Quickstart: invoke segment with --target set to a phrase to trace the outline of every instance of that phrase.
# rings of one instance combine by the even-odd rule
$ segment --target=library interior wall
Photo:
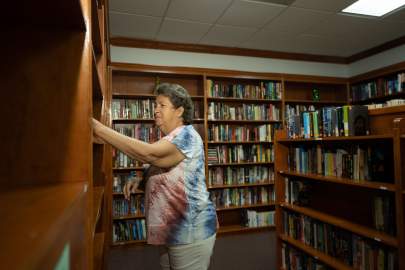
[[[235,70],[257,72],[268,72],[307,75],[341,77],[346,78],[404,61],[405,61],[405,44],[358,61],[348,64],[338,64],[288,60],[253,57],[213,54],[185,52],[152,49],[132,48],[112,46],[110,50],[111,61],[116,62],[166,66],[192,67]]]
[[[183,52],[111,46],[110,54],[112,62],[116,62],[166,66],[193,67],[235,70],[257,72],[268,72],[307,75],[341,77],[345,78],[353,76],[403,61],[405,61],[405,45],[403,45],[347,65],[343,64],[335,64],[263,58],[212,54]],[[217,239],[210,270],[221,269],[275,269],[276,265],[275,260],[276,235],[275,231],[247,234],[222,236]],[[146,246],[120,249],[122,248],[110,250],[108,269],[159,269],[158,257],[160,252],[154,247]]]

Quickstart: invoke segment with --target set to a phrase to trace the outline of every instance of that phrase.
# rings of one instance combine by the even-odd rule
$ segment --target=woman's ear
[[[180,107],[176,109],[176,113],[179,118],[182,117],[183,113],[184,113],[184,109],[182,105],[181,107]]]

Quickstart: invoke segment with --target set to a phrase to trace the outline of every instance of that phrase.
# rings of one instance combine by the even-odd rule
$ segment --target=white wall
[[[257,72],[268,72],[307,75],[342,77],[350,77],[383,67],[400,62],[405,61],[405,45],[403,45],[392,49],[350,64],[336,64],[289,60],[276,59],[253,57],[226,55],[161,50],[152,49],[132,48],[112,46],[110,52],[112,62],[132,63],[152,65],[207,68],[235,70]]]

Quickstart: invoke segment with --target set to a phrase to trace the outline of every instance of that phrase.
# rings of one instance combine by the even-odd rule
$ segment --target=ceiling
[[[109,21],[110,37],[122,37],[165,42],[220,46],[297,53],[345,57],[353,55],[401,37],[405,35],[405,7],[382,18],[365,17],[342,14],[339,12],[356,0],[258,0],[254,1],[244,0],[109,0]]]

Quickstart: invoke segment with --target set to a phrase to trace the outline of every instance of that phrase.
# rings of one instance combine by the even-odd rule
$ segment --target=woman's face
[[[183,110],[182,106],[176,109],[167,96],[158,95],[156,99],[155,110],[155,123],[164,134],[168,134],[178,126],[182,124],[182,119],[181,117]]]

